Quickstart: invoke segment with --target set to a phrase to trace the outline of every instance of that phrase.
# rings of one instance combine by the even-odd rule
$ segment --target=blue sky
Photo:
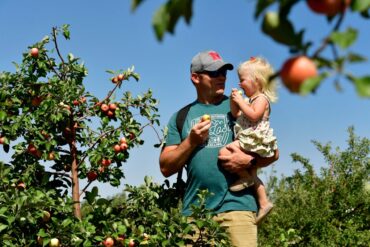
[[[219,52],[225,60],[236,65],[252,56],[261,55],[268,59],[277,70],[289,56],[287,48],[276,43],[260,32],[260,21],[256,22],[253,17],[255,1],[221,1],[208,0],[194,1],[193,16],[190,27],[181,20],[175,30],[175,35],[166,35],[162,44],[156,41],[151,25],[151,21],[154,11],[163,1],[145,1],[134,14],[130,10],[130,0],[116,0],[106,1],[88,0],[70,1],[72,0],[56,1],[39,0],[29,1],[0,0],[0,71],[14,71],[13,61],[20,62],[22,53],[27,51],[27,47],[51,33],[52,26],[71,25],[71,40],[60,42],[61,51],[65,54],[71,53],[83,60],[90,72],[84,83],[88,91],[101,98],[113,87],[106,69],[126,69],[134,65],[141,78],[140,83],[130,82],[123,88],[137,94],[147,91],[151,87],[155,98],[159,99],[159,113],[161,117],[161,129],[165,125],[173,112],[195,99],[195,90],[189,79],[189,69],[191,58],[199,51],[213,49]],[[317,140],[324,143],[332,142],[334,146],[345,147],[348,136],[347,128],[353,125],[357,135],[369,138],[370,109],[369,100],[358,97],[349,81],[341,80],[343,92],[336,91],[332,78],[328,78],[321,86],[316,94],[303,97],[291,94],[282,86],[279,89],[279,101],[272,106],[271,124],[278,139],[280,158],[274,165],[277,175],[288,175],[301,166],[291,162],[290,154],[296,152],[310,159],[316,168],[326,164],[310,140]],[[126,178],[118,189],[99,183],[99,188],[103,195],[112,195],[122,191],[125,183],[135,185],[142,184],[145,175],[152,176],[155,181],[161,183],[164,179],[160,172],[158,163],[159,151],[152,146],[158,142],[156,134],[150,129],[146,129],[144,135],[145,145],[132,151],[128,162],[124,167]],[[330,29],[324,17],[312,14],[302,0],[293,10],[292,15],[298,27],[307,29],[306,36],[319,43]],[[368,21],[360,18],[355,14],[350,13],[346,18],[343,27],[354,26],[360,30],[358,41],[351,47],[352,51],[362,53],[370,59],[368,28]],[[353,73],[362,76],[369,73],[369,62],[346,68]],[[227,91],[233,87],[237,87],[238,79],[235,71],[228,73]],[[0,150],[0,158],[5,161],[8,157]],[[267,174],[272,168],[264,168]],[[266,182],[266,176],[261,176]]]

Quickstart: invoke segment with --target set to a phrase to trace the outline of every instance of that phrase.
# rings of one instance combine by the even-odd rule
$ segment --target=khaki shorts
[[[217,214],[213,219],[226,229],[229,234],[231,242],[232,242],[233,246],[238,247],[257,247],[257,225],[255,224],[256,220],[256,213],[251,211],[228,211],[230,212],[225,212]],[[194,240],[198,238],[199,236],[194,235],[190,238]]]

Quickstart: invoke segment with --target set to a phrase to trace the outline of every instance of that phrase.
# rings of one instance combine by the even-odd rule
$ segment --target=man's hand
[[[209,130],[211,126],[211,121],[209,120],[205,120],[207,121],[202,121],[198,123],[193,126],[188,137],[191,144],[197,146],[202,144],[205,143],[209,136]]]
[[[230,153],[227,155],[219,155],[219,157],[218,157],[222,162],[222,164],[225,169],[226,170],[231,173],[236,173],[249,167],[250,165],[250,161],[255,158],[254,157],[250,155],[243,152],[238,146],[231,144],[230,144],[226,146],[227,149]]]

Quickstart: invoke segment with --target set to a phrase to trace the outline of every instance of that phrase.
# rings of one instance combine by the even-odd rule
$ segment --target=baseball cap
[[[224,62],[220,55],[216,52],[211,50],[209,51],[204,51],[199,53],[193,57],[191,64],[191,71],[192,73],[196,72],[211,71],[216,71],[220,69],[220,68],[224,68],[228,70],[233,70],[233,65],[229,63]]]

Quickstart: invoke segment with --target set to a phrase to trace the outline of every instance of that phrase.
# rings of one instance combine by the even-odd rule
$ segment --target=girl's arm
[[[234,99],[233,94],[235,91],[236,90],[236,91],[238,94],[238,90],[237,89],[233,89],[232,90],[232,91],[230,103],[230,110],[233,117],[236,118],[241,115],[241,113],[240,109],[238,105],[235,101],[236,100],[232,100]]]
[[[250,121],[255,122],[263,118],[265,110],[268,105],[268,101],[263,97],[257,97],[252,103],[250,106],[247,102],[239,100],[237,102],[241,112],[247,117]]]

